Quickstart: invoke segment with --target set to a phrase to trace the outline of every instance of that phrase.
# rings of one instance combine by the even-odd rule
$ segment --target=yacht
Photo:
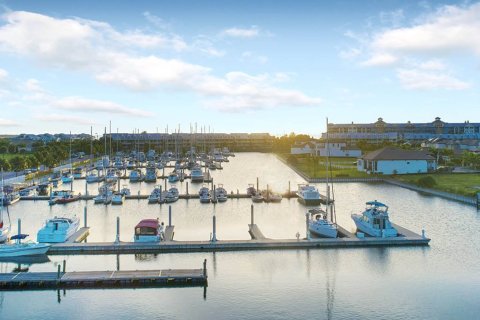
[[[143,175],[141,171],[141,169],[135,169],[131,171],[129,177],[130,182],[139,182],[143,180]]]
[[[332,222],[327,219],[327,213],[319,208],[311,209],[305,214],[308,216],[308,229],[310,234],[316,237],[329,238],[336,238],[338,233],[336,225]]]
[[[298,197],[298,201],[307,206],[316,206],[320,205],[321,201],[321,197],[319,192],[317,188],[315,186],[311,185],[299,184],[297,193]]]
[[[163,228],[163,224],[164,223],[160,224],[158,219],[144,219],[139,222],[135,227],[134,242],[160,242],[163,238],[164,232]]]
[[[104,177],[102,176],[97,172],[91,171],[86,177],[86,182],[89,183],[97,183],[103,181]]]
[[[73,178],[76,179],[83,178],[84,174],[83,168],[79,167],[78,167],[74,169],[73,174]]]
[[[53,184],[50,182],[44,182],[46,183],[42,183],[37,186],[37,192],[39,196],[49,196],[52,188],[53,188]]]
[[[95,204],[99,204],[102,203],[106,205],[110,203],[112,200],[113,196],[112,185],[108,184],[103,184],[99,189],[99,194],[95,197],[93,199]]]
[[[199,191],[199,198],[201,203],[210,203],[211,201],[211,196],[210,191],[207,187],[203,186]]]
[[[204,174],[201,168],[202,167],[196,166],[191,170],[191,181],[194,182],[203,182],[204,180]]]
[[[169,203],[176,202],[179,198],[179,192],[177,188],[173,186],[168,191],[165,197],[165,202]]]
[[[392,225],[389,219],[388,206],[375,200],[373,201],[366,202],[366,208],[362,214],[352,214],[351,216],[355,223],[358,231],[360,231],[370,236],[375,237],[398,237],[398,232]]]
[[[55,217],[46,221],[44,226],[38,231],[37,236],[37,241],[40,243],[63,243],[78,230],[80,221],[76,216],[72,218],[60,217]]]
[[[157,184],[149,196],[148,197],[148,203],[159,203],[161,196],[161,186],[158,186]]]

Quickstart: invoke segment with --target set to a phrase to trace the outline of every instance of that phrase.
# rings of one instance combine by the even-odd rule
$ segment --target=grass
[[[10,159],[15,157],[18,156],[23,157],[27,157],[31,154],[25,153],[19,153],[15,154],[9,153],[0,153],[0,159],[5,159],[9,161]]]
[[[475,196],[480,190],[480,174],[476,173],[436,173],[428,175],[436,180],[436,185],[431,188],[434,189],[451,193],[458,194],[466,196]],[[415,174],[411,175],[397,175],[393,177],[398,180],[416,185],[419,178],[427,176],[424,174]]]

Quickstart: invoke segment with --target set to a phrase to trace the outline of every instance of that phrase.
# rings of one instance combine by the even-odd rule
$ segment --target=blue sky
[[[277,135],[293,132],[318,136],[325,128],[325,118],[334,123],[373,122],[380,116],[387,122],[430,122],[437,116],[448,122],[478,121],[480,96],[478,88],[480,65],[480,3],[467,1],[143,1],[84,1],[76,3],[69,1],[0,1],[0,133],[89,132],[92,125],[99,134],[111,120],[113,131],[131,132],[135,129],[151,132],[170,130],[180,127],[182,132],[190,132],[190,125],[216,132],[268,132]]]

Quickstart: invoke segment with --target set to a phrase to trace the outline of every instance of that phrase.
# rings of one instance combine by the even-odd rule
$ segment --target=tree
[[[11,167],[10,162],[3,158],[0,158],[0,168],[3,168],[4,171],[10,171],[11,169]]]
[[[26,165],[27,165],[24,157],[20,156],[16,156],[10,159],[10,164],[13,170],[16,171],[21,171],[25,169],[26,169]]]

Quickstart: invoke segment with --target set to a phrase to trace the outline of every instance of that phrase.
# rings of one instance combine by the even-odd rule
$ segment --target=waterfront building
[[[446,149],[453,150],[454,154],[459,154],[465,151],[476,152],[480,152],[480,140],[471,139],[465,140],[444,139],[440,138],[434,138],[423,142],[421,146],[425,148]]]
[[[329,142],[328,144],[325,142],[317,142],[311,141],[309,142],[295,143],[291,148],[291,154],[296,155],[304,154],[320,156],[324,157],[328,156],[335,157],[353,157],[357,158],[362,155],[361,150],[348,148],[346,143],[342,142]]]
[[[189,150],[192,146],[199,150],[204,150],[208,152],[214,148],[227,148],[233,151],[271,151],[275,137],[267,133],[174,133],[170,134],[166,133],[112,133],[111,137],[114,144],[118,143],[121,149],[126,150],[133,150],[137,148],[143,150],[158,148],[168,150],[174,150],[177,148],[180,150]],[[110,139],[110,134],[106,134],[107,140]]]
[[[422,141],[434,138],[455,139],[471,139],[480,140],[480,123],[471,123],[468,121],[461,123],[448,123],[441,120],[439,116],[433,122],[421,123],[413,123],[409,121],[406,123],[388,123],[379,117],[375,123],[358,124],[360,123],[340,124],[329,123],[327,129],[330,141],[352,141],[365,140],[370,142],[393,141],[403,140],[414,141]],[[322,138],[326,138],[326,133],[322,133]]]
[[[365,171],[368,173],[375,173],[387,175],[396,174],[402,174],[425,173],[436,170],[436,159],[423,151],[409,150],[404,150],[390,147],[387,147],[371,152],[365,155],[357,161],[357,171]]]

